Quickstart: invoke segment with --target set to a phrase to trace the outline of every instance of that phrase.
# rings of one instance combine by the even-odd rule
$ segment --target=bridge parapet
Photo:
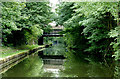
[[[43,45],[43,40],[44,38],[43,37],[63,37],[65,35],[63,34],[59,34],[59,32],[60,32],[64,29],[53,29],[53,31],[49,33],[44,32],[42,36],[42,37],[40,37],[38,41],[38,45]]]
[[[52,29],[54,30],[49,33],[45,32],[44,31],[45,36],[47,34],[59,34],[59,32],[60,32],[64,29]]]

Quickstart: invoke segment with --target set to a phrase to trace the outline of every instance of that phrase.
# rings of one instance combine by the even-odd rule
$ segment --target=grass
[[[26,52],[27,51],[35,48],[40,47],[39,45],[21,45],[23,46],[13,47],[0,47],[0,58],[4,58],[11,55],[17,54],[22,52]],[[41,46],[42,48],[44,45]]]

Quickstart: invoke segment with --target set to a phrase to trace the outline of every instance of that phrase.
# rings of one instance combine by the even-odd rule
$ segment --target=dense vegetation
[[[73,53],[76,55],[87,54],[87,56],[91,56],[92,55],[103,58],[110,57],[114,57],[117,61],[120,57],[120,24],[119,20],[120,16],[120,2],[63,2],[59,4],[57,9],[56,10],[56,14],[57,12],[58,16],[51,12],[51,7],[49,6],[49,2],[26,2],[28,3],[22,2],[2,2],[1,4],[2,14],[1,12],[2,18],[1,16],[0,22],[2,25],[2,45],[9,46],[15,46],[27,44],[33,44],[37,43],[38,39],[43,33],[44,32],[48,32],[51,30],[48,28],[52,27],[48,24],[54,20],[57,22],[57,25],[63,25],[65,28],[63,32],[64,34],[65,32],[65,40],[69,49],[77,50],[81,53]]]
[[[81,3],[77,2],[72,3],[70,2],[63,2],[57,7],[59,8],[55,11],[57,12],[59,16],[58,17],[57,23],[64,26],[65,27],[64,32],[67,35],[65,36],[67,44],[70,49],[79,49],[80,53],[76,53],[77,55],[82,54],[94,55],[95,56],[105,58],[105,57],[109,57],[114,56],[116,60],[119,58],[120,58],[120,49],[119,47],[120,43],[119,38],[120,40],[119,33],[120,35],[119,30],[119,20],[120,16],[118,16],[118,13],[120,9],[119,4],[120,6],[120,3],[116,2],[112,3],[113,2],[85,2]]]
[[[45,55],[65,55],[67,60],[65,65],[67,70],[64,71],[65,73],[71,71],[68,74],[72,76],[72,74],[77,74],[81,76],[86,75],[85,73],[91,77],[93,77],[90,75],[94,75],[99,74],[99,73],[95,73],[100,70],[100,74],[104,75],[113,74],[114,74],[114,77],[119,77],[120,69],[118,62],[109,61],[108,63],[105,59],[106,58],[111,59],[120,60],[120,2],[61,2],[58,6],[55,13],[51,12],[51,7],[49,6],[49,2],[1,2],[1,9],[2,9],[0,21],[1,25],[0,30],[0,36],[1,36],[1,31],[2,31],[2,37],[1,37],[0,38],[0,43],[2,38],[2,47],[1,45],[0,48],[0,54],[2,54],[0,58],[3,58],[8,56],[13,55],[27,51],[34,49],[32,48],[41,47],[38,45],[34,45],[38,43],[38,39],[42,36],[43,33],[50,32],[52,27],[48,24],[52,22],[52,21],[56,21],[57,25],[61,25],[64,26],[64,30],[60,33],[62,33],[66,35],[63,37],[44,37],[44,43],[44,44],[48,44],[48,43],[53,45],[51,50],[51,47],[46,50],[43,51]],[[30,71],[30,73],[24,73],[28,76],[33,76],[30,74],[36,75],[35,71],[40,72],[42,65],[40,65],[44,62],[38,62],[39,58],[31,57],[29,57],[33,59],[29,59],[25,60],[25,63],[19,65],[27,67],[27,72],[29,69],[31,65],[33,71]],[[104,59],[105,64],[102,62],[98,63],[91,61],[94,60],[102,60],[100,59]],[[101,67],[104,65],[104,67],[108,67],[108,68],[104,73],[104,68]],[[39,68],[34,70],[34,66]],[[34,61],[37,64],[33,65]],[[43,40],[39,40],[39,42],[43,41]],[[45,45],[41,45],[42,48]],[[89,65],[85,64],[89,62]],[[111,65],[112,62],[115,65]],[[40,54],[39,52],[35,55]],[[67,77],[69,76],[66,73]],[[90,58],[95,57],[92,59]],[[65,48],[67,47],[68,49]],[[86,62],[84,63],[81,62]]]
[[[48,6],[49,2],[29,2],[25,3],[15,2],[4,2],[0,3],[3,5],[1,6],[2,12],[2,17],[0,23],[1,21],[2,27],[2,38],[3,36],[2,41],[3,45],[8,46],[14,46],[26,44],[32,44],[36,42],[37,42],[38,37],[42,35],[43,33],[43,31],[45,31],[49,30],[50,26],[47,24],[50,23],[52,21],[51,17],[52,11],[51,13],[51,9],[49,5]]]

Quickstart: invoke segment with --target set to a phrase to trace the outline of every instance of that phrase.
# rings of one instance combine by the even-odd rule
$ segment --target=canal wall
[[[30,55],[38,51],[41,51],[45,48],[51,46],[49,45],[43,45],[45,46],[40,47],[42,46],[26,51],[27,52],[22,52],[17,54],[6,57],[7,58],[0,59],[0,74],[4,73],[5,72],[9,69],[16,65],[17,64],[22,61]]]

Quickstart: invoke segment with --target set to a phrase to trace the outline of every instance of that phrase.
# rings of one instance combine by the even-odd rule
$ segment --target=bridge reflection
[[[60,70],[64,70],[64,68],[63,64],[65,61],[64,57],[62,56],[52,56],[54,57],[50,56],[46,56],[48,57],[44,56],[42,59],[43,61],[43,65],[44,63],[43,67],[44,71],[50,73],[50,72],[56,74],[53,76],[57,76],[55,77],[59,76],[59,72]]]
[[[43,34],[43,37],[63,37],[64,35],[65,34],[60,35],[62,34]]]

